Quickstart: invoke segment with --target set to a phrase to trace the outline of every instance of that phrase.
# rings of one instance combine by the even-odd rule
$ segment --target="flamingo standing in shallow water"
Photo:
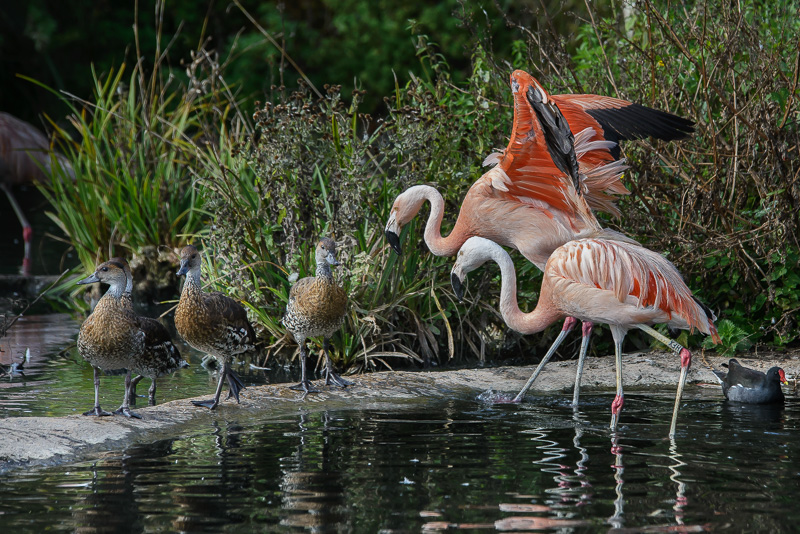
[[[502,282],[499,311],[509,327],[523,334],[538,333],[560,318],[573,317],[585,321],[608,323],[615,342],[616,370],[616,396],[612,405],[611,429],[615,431],[624,401],[621,370],[622,343],[628,330],[638,328],[665,344],[681,358],[681,371],[669,436],[674,438],[679,406],[691,358],[690,351],[652,328],[649,324],[664,323],[674,328],[696,330],[713,337],[715,344],[720,342],[712,313],[695,299],[675,266],[664,257],[637,244],[601,239],[583,239],[570,242],[555,250],[546,264],[540,295],[535,309],[527,314],[518,308],[516,293],[516,275],[511,257],[496,243],[480,237],[472,237],[461,247],[451,274],[453,289],[460,299],[463,295],[463,284],[467,274],[491,259],[500,265]],[[514,400],[518,402],[533,382],[535,373]],[[581,347],[579,368],[585,359],[586,344]],[[556,348],[563,335],[556,340]]]
[[[651,136],[666,140],[684,138],[693,131],[692,122],[674,115],[615,98],[596,95],[549,95],[535,79],[524,71],[516,70],[511,75],[511,85],[514,102],[514,117],[510,141],[505,151],[488,156],[483,164],[495,165],[473,184],[465,197],[453,229],[447,237],[440,235],[445,201],[434,187],[423,185],[413,186],[397,197],[392,207],[385,231],[387,239],[396,253],[401,254],[399,237],[402,227],[415,217],[426,200],[431,203],[431,211],[425,228],[424,239],[430,251],[437,256],[453,256],[471,236],[480,236],[516,249],[542,270],[554,249],[574,239],[595,237],[635,242],[617,232],[602,228],[591,210],[598,209],[619,215],[612,195],[629,193],[619,179],[625,168],[623,161],[615,161],[619,153],[616,141]],[[593,327],[592,322],[584,322],[582,345],[587,345]],[[562,331],[565,335],[577,321],[567,317]]]
[[[45,180],[52,171],[50,143],[47,137],[34,126],[7,113],[0,111],[0,188],[6,195],[23,229],[24,253],[22,272],[27,275],[31,273],[31,247],[33,230],[21,207],[10,190],[14,186]],[[74,178],[74,173],[68,161],[60,154],[55,155],[65,174]]]

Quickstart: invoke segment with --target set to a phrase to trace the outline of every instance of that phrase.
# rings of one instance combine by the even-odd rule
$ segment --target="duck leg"
[[[130,400],[133,396],[135,391],[131,377],[132,373],[129,369],[125,376],[125,393],[122,405],[113,413],[126,416],[124,417],[141,419],[141,416],[135,413],[130,410]]]
[[[228,376],[228,362],[223,362],[223,365],[220,374],[214,398],[203,401],[191,401],[193,405],[208,408],[212,410],[218,406],[223,384]]]
[[[323,350],[325,357],[325,368],[323,372],[325,376],[325,381],[326,385],[333,385],[344,388],[352,384],[352,382],[345,380],[335,371],[332,360],[329,355],[330,343],[328,338],[323,338]]]
[[[306,394],[311,393],[317,393],[320,391],[314,388],[313,388],[308,379],[306,370],[307,350],[305,342],[304,340],[300,345],[301,359],[301,381],[299,384],[289,387],[294,390],[302,391]]]
[[[572,317],[568,317],[564,322],[562,329],[558,336],[548,351],[524,386],[517,395],[511,402],[514,403],[519,403],[530,388],[540,373],[543,368],[558,348],[566,336],[576,323],[578,320]]]
[[[593,328],[593,321],[584,321],[582,325],[582,340],[577,368],[572,405],[573,409],[577,409],[579,402],[580,388],[585,360],[588,349],[588,344]]]
[[[230,363],[223,366],[226,371],[226,376],[229,387],[229,393],[227,399],[234,397],[238,403],[240,403],[239,394],[240,391],[245,388],[244,384],[240,378],[233,370],[230,366]]]
[[[98,367],[93,366],[94,377],[95,399],[94,407],[91,409],[83,413],[83,415],[105,416],[109,416],[113,415],[113,413],[102,410],[99,404],[99,397],[100,371]]]
[[[139,382],[144,378],[141,374],[136,377],[131,379],[130,384],[129,406],[136,406],[136,388]]]
[[[152,381],[151,386],[149,389],[149,405],[153,407],[156,403],[155,399],[156,387],[156,379],[152,377]]]

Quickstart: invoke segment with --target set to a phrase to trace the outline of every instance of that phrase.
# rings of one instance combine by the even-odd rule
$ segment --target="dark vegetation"
[[[409,185],[428,182],[442,191],[447,202],[444,232],[454,220],[466,189],[483,173],[479,163],[493,148],[505,146],[511,125],[509,74],[515,67],[530,71],[552,92],[586,92],[617,96],[684,115],[698,122],[695,137],[678,143],[636,142],[622,147],[631,167],[624,180],[633,193],[620,201],[623,218],[605,222],[668,256],[684,274],[691,288],[718,313],[724,351],[744,350],[756,343],[782,347],[800,340],[800,242],[800,173],[797,93],[800,25],[796,4],[729,3],[714,9],[642,1],[632,8],[572,15],[577,24],[570,40],[556,23],[568,16],[532,6],[523,16],[494,4],[491,17],[458,3],[435,19],[450,26],[459,46],[466,46],[470,57],[432,42],[430,26],[408,23],[394,49],[407,48],[414,65],[390,57],[377,67],[370,66],[369,45],[350,42],[356,35],[391,36],[385,18],[356,2],[369,16],[364,32],[338,30],[343,43],[323,47],[363,66],[355,88],[336,71],[303,79],[283,55],[269,47],[273,75],[262,104],[234,82],[268,45],[234,48],[231,54],[217,54],[212,43],[201,42],[179,69],[167,62],[164,28],[156,28],[163,45],[139,64],[94,75],[94,96],[82,101],[60,94],[71,107],[70,121],[79,134],[76,142],[63,129],[60,144],[79,172],[75,184],[56,179],[45,190],[54,203],[53,215],[79,254],[85,270],[114,248],[141,257],[158,250],[165,266],[176,246],[191,240],[208,250],[207,281],[246,302],[274,354],[292,354],[279,322],[294,272],[301,277],[312,272],[311,253],[317,237],[330,234],[340,242],[341,280],[350,295],[349,317],[333,343],[338,364],[370,368],[405,360],[496,359],[499,354],[525,354],[552,341],[550,335],[519,337],[507,330],[496,312],[497,270],[485,267],[471,277],[468,301],[456,304],[448,283],[452,259],[432,257],[421,242],[426,207],[404,233],[405,256],[394,256],[381,235],[392,199]],[[522,307],[533,308],[540,275],[517,255]],[[271,9],[284,28],[298,19]]]

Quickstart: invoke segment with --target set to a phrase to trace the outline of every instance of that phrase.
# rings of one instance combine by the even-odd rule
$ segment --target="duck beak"
[[[340,264],[339,263],[336,259],[333,253],[329,253],[326,259],[329,264],[333,266],[337,266]]]
[[[464,285],[461,277],[457,273],[455,267],[451,273],[451,284],[454,292],[459,301],[463,301],[464,289]]]
[[[79,284],[89,284],[96,283],[101,281],[97,276],[96,271],[86,278],[81,280],[76,283]]]
[[[399,233],[400,235],[401,227],[397,222],[394,213],[392,213],[385,227],[385,235],[388,242],[397,255],[402,255],[402,248],[400,244]]]
[[[185,260],[181,260],[180,267],[176,274],[178,276],[182,276],[187,274],[189,270],[188,260],[184,259]]]
[[[789,385],[789,383],[786,377],[785,373],[781,368],[779,371],[779,378],[781,383],[785,385]]]

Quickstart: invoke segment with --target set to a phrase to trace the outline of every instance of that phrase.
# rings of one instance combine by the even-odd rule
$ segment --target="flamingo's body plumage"
[[[697,330],[712,337],[716,343],[720,341],[712,315],[692,295],[676,268],[664,257],[636,244],[610,240],[586,239],[570,242],[557,249],[548,260],[537,306],[531,313],[524,313],[518,307],[516,295],[516,275],[511,257],[498,245],[486,239],[475,237],[468,240],[460,250],[451,277],[456,294],[463,294],[462,283],[468,273],[491,259],[500,265],[502,280],[500,311],[508,327],[524,334],[537,333],[559,319],[573,317],[589,322],[609,323],[615,340],[617,363],[617,395],[613,407],[612,427],[616,427],[617,417],[622,406],[621,355],[622,342],[629,328],[640,328],[666,344],[681,357],[681,376],[673,416],[671,435],[675,433],[678,407],[691,357],[688,350],[650,328],[650,324],[664,323],[675,328]],[[515,400],[520,399],[535,378],[535,374]],[[580,368],[587,348],[582,347]]]

